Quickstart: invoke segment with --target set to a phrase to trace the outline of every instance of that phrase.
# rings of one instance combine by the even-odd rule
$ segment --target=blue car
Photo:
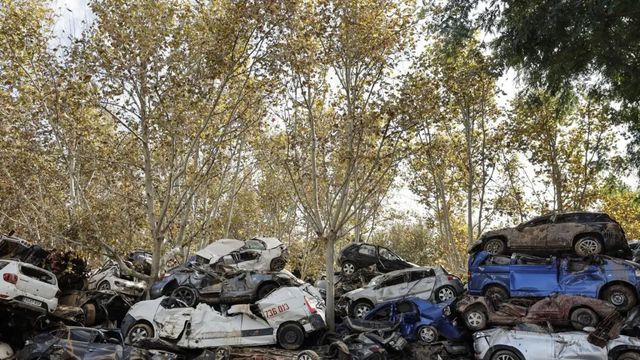
[[[544,258],[514,253],[510,256],[494,256],[482,250],[469,258],[469,268],[468,291],[470,295],[504,298],[513,297],[544,297],[557,293],[569,295],[579,295],[602,299],[611,303],[622,311],[627,311],[636,305],[640,288],[640,266],[630,261],[612,258],[607,256],[593,256],[584,258],[572,257],[553,257]]]
[[[451,340],[459,340],[466,335],[465,329],[458,324],[452,309],[455,309],[455,300],[434,304],[426,300],[415,297],[410,297],[400,300],[383,303],[378,305],[368,312],[364,318],[365,321],[384,321],[394,323],[400,322],[398,330],[405,339],[410,342],[418,341],[427,344],[435,342],[441,337]]]

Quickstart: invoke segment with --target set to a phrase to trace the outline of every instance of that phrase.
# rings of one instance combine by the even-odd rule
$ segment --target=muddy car
[[[84,313],[84,325],[89,326],[103,325],[107,323],[114,323],[119,324],[133,304],[134,299],[125,295],[111,291],[70,291],[62,294],[59,298],[59,303],[71,307],[80,307]]]
[[[286,349],[295,350],[301,347],[307,335],[325,327],[324,303],[317,293],[306,291],[307,285],[302,287],[284,287],[277,290],[255,304],[239,304],[231,306],[226,312],[218,311],[208,304],[202,303],[193,308],[174,298],[167,297],[141,302],[133,306],[125,318],[121,329],[128,342],[134,344],[142,339],[156,338],[175,343],[178,347],[188,349],[199,349],[226,346],[279,345]]]
[[[474,347],[476,359],[489,360],[553,360],[560,359],[601,360],[605,359],[618,360],[636,360],[640,358],[640,340],[625,336],[621,336],[608,342],[605,346],[601,347],[592,344],[587,341],[588,333],[575,331],[569,332],[553,332],[552,329],[526,324],[522,324],[511,330],[500,328],[494,328],[474,333]]]
[[[602,256],[596,256],[584,258],[569,257],[557,258],[553,256],[546,258],[514,253],[510,257],[502,256],[495,256],[483,251],[469,257],[469,276],[467,288],[470,295],[490,297],[495,296],[504,299],[511,297],[522,297],[526,298],[545,297],[556,293],[568,295],[578,295],[602,299],[611,303],[623,312],[633,307],[637,302],[640,285],[640,265],[629,261]]]
[[[612,218],[605,213],[573,212],[537,217],[516,227],[490,231],[483,234],[470,248],[470,254],[483,250],[495,255],[516,252],[536,252],[551,253],[559,251],[564,252],[569,252],[573,251],[580,256],[585,256],[595,254],[606,254],[617,257],[631,259],[632,254],[621,226]]]
[[[183,301],[189,306],[194,306],[201,301],[211,304],[236,304],[246,302],[253,302],[263,298],[276,289],[283,286],[299,286],[305,283],[286,271],[274,272],[242,271],[235,271],[224,273],[216,273],[207,266],[201,267],[196,266],[191,268],[185,267],[176,268],[168,275],[154,284],[150,290],[150,297],[154,299],[163,296],[173,296]]]
[[[111,290],[134,297],[139,297],[143,295],[146,289],[146,282],[142,281],[138,281],[130,277],[122,275],[119,266],[115,261],[109,260],[99,269],[90,274],[89,283],[89,290],[99,290],[104,291]]]
[[[352,243],[345,247],[340,252],[338,261],[343,275],[351,275],[357,270],[375,265],[377,270],[383,273],[415,267],[418,266],[403,259],[388,248],[377,245],[365,243]]]
[[[196,253],[196,263],[201,265],[210,264],[215,268],[221,269],[226,268],[240,270],[275,271],[283,270],[288,259],[288,251],[285,245],[276,238],[259,237],[250,239],[245,241],[232,239],[223,239],[214,242]]]
[[[337,303],[338,313],[345,313],[354,318],[361,318],[377,304],[410,296],[414,296],[436,302],[448,301],[456,297],[465,290],[459,278],[450,274],[441,266],[433,267],[419,267],[395,271],[375,277],[365,287],[344,294]]]
[[[65,359],[130,359],[134,360],[153,359],[177,359],[177,355],[164,352],[155,351],[151,352],[146,350],[125,345],[120,330],[106,330],[82,327],[66,327],[37,335],[33,339],[26,342],[25,346],[18,354],[17,359],[52,359],[56,358]]]
[[[555,326],[572,326],[577,330],[581,330],[586,327],[595,327],[600,321],[616,311],[614,306],[604,301],[586,297],[561,295],[556,294],[538,301],[529,299],[510,299],[502,302],[498,298],[469,296],[459,300],[457,304],[457,311],[461,314],[467,327],[473,331],[478,331],[493,325],[515,325],[519,323],[534,323],[543,324],[548,321]]]

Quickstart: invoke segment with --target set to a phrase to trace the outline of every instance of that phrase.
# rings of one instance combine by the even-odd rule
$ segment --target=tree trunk
[[[325,238],[325,244],[326,276],[327,276],[326,280],[327,285],[326,292],[326,313],[325,313],[327,325],[329,331],[335,331],[335,291],[334,262],[334,246],[336,235],[330,235]]]

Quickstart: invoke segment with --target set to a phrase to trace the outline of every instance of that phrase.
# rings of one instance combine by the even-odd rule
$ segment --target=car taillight
[[[18,280],[18,276],[16,274],[10,273],[7,273],[3,274],[3,280],[7,282],[15,285],[16,284]]]
[[[305,305],[306,305],[308,310],[311,314],[315,314],[317,311],[317,309],[313,306],[310,303],[306,296],[304,297]]]

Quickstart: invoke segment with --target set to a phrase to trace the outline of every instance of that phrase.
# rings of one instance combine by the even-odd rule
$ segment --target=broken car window
[[[383,282],[382,283],[380,287],[387,287],[397,285],[405,282],[405,278],[404,275],[398,275],[388,279]]]
[[[410,272],[410,282],[416,281],[429,277],[434,277],[436,272],[432,269],[428,269],[430,270],[422,271],[414,271]]]
[[[385,259],[393,261],[394,260],[399,260],[400,258],[392,252],[389,250],[383,247],[380,247],[380,256]]]
[[[368,245],[361,245],[359,249],[358,250],[359,253],[363,255],[374,257],[376,256],[376,250],[374,246]]]
[[[54,285],[58,284],[57,283],[56,278],[51,275],[47,273],[36,268],[31,267],[22,265],[21,268],[21,273],[31,278]]]
[[[481,264],[484,265],[508,265],[512,262],[511,261],[510,257],[504,256],[490,256]]]
[[[266,250],[266,246],[264,242],[256,239],[252,239],[245,241],[245,246],[243,246],[247,249],[260,250]]]

